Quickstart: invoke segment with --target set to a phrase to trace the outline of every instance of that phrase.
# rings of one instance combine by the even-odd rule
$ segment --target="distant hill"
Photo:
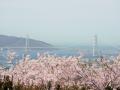
[[[0,47],[25,47],[26,38],[19,37],[9,36],[4,35],[0,35]],[[51,47],[52,45],[48,43],[45,42],[32,39],[27,40],[29,41],[29,46],[32,47]]]

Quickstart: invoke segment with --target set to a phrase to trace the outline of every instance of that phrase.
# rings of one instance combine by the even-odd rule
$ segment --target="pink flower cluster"
[[[3,71],[3,70],[0,71],[1,75],[6,75],[13,76],[13,80],[14,84],[17,84],[18,82],[25,85],[36,85],[45,84],[50,81],[51,81],[53,86],[54,86],[56,82],[60,84],[62,87],[67,86],[78,85],[79,87],[86,86],[92,88],[90,89],[99,90],[104,90],[105,87],[110,86],[114,88],[120,87],[120,59],[119,57],[114,59],[115,60],[108,60],[104,58],[100,58],[96,61],[94,61],[91,63],[86,63],[82,61],[80,57],[71,57],[73,56],[67,57],[62,57],[47,55],[40,55],[36,60],[32,60],[26,59],[19,63],[13,68],[7,71]]]

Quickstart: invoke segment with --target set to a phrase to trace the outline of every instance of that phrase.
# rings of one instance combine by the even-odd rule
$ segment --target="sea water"
[[[74,47],[71,47],[67,48],[53,48],[55,49],[51,48],[43,48],[45,49],[41,48],[28,48],[27,52],[25,49],[26,48],[22,48],[18,49],[17,48],[13,49],[3,49],[0,53],[0,65],[7,65],[8,63],[9,58],[7,57],[9,56],[8,53],[10,51],[14,52],[16,53],[15,57],[13,61],[13,64],[17,64],[15,63],[17,62],[22,59],[24,59],[22,58],[26,55],[30,55],[31,60],[32,59],[36,59],[37,57],[37,55],[38,53],[42,55],[42,54],[46,54],[45,53],[50,55],[61,56],[61,57],[64,56],[66,57],[71,56],[80,56],[80,55],[87,58],[91,58],[92,56],[92,48],[88,47],[76,47],[72,48]],[[118,50],[111,48],[104,49],[100,48],[102,49],[98,49],[101,50],[104,55],[112,56],[116,56],[119,52]]]

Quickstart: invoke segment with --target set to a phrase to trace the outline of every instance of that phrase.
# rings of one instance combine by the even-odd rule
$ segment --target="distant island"
[[[10,36],[4,35],[0,35],[0,47],[25,47],[26,45],[26,38],[20,37]],[[28,43],[29,47],[52,47],[52,45],[48,43],[41,41],[32,39],[28,39]]]

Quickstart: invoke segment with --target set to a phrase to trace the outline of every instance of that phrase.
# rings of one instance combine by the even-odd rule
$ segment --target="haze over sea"
[[[115,46],[120,45],[120,34],[119,36],[120,30],[120,25],[119,27],[120,19],[120,4],[119,6],[120,1],[118,0],[98,0],[100,1],[94,0],[74,0],[76,1],[70,0],[62,0],[58,1],[54,0],[47,0],[43,1],[37,0],[0,0],[0,34],[7,35],[23,37],[26,37],[27,33],[31,38],[35,39],[50,43],[54,45],[61,46],[65,45],[67,46],[90,45],[91,45],[91,43],[93,35],[97,34],[99,38],[99,45],[110,45]]]

